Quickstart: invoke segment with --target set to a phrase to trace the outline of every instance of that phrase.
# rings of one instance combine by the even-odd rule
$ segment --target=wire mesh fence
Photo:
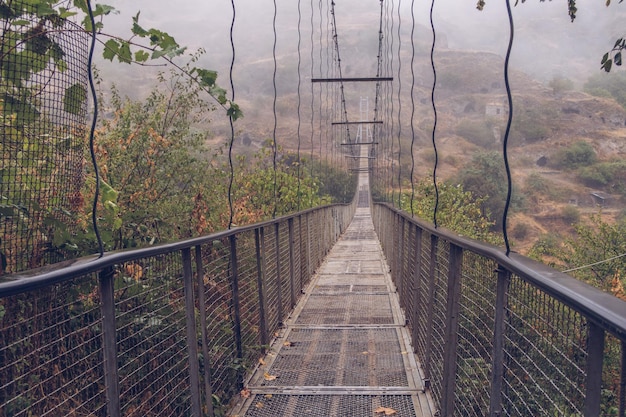
[[[224,407],[239,390],[292,308],[292,295],[297,298],[311,276],[296,277],[296,259],[321,259],[347,227],[355,208],[354,204],[345,206],[328,206],[270,222],[164,246],[104,255],[99,259],[26,277],[14,275],[12,281],[0,283],[0,363],[0,417],[41,415],[144,416],[163,416],[220,415],[219,407]],[[307,218],[311,233],[291,233],[289,229]]]
[[[0,40],[0,162],[0,252],[2,273],[11,273],[38,267],[67,256],[61,246],[77,222],[70,213],[82,204],[83,156],[87,103],[87,61],[89,36],[81,28],[57,16],[41,12],[29,2],[16,0],[2,3],[0,22],[2,33]]]
[[[82,277],[70,280],[41,289],[14,295],[0,300],[4,313],[0,325],[0,416],[14,416],[105,415],[105,385],[102,370],[103,366],[102,335],[102,317],[99,307],[100,299],[97,280],[94,275],[88,274]]]
[[[626,339],[626,303],[570,277],[520,256],[508,257],[500,250],[431,227],[385,204],[378,204],[373,207],[375,227],[390,265],[405,265],[392,268],[400,299],[412,332],[415,349],[422,366],[423,377],[437,410],[443,415],[463,415],[472,416],[495,415],[518,416],[539,415],[624,416],[626,412],[624,343]],[[404,248],[412,246],[417,252],[407,272]],[[410,227],[417,229],[414,233],[401,232]],[[411,284],[405,282],[407,276],[415,281]]]

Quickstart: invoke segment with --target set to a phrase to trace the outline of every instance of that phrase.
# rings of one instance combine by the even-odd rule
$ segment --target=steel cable
[[[315,96],[314,85],[315,84],[311,83],[311,112],[310,125],[311,129],[310,142],[310,148],[309,173],[312,178],[313,176],[313,166],[314,142],[314,124],[315,110],[314,112]],[[314,0],[310,0],[310,4],[311,16],[310,20],[311,32],[310,40],[311,50],[310,54],[311,64],[311,77],[313,76],[315,68],[314,53]],[[312,198],[314,197],[310,193],[309,207],[311,207],[313,203]]]
[[[297,160],[297,211],[301,211],[301,62],[302,64],[301,47],[302,36],[301,29],[302,16],[301,5],[301,0],[298,0],[298,19],[297,30],[298,34],[297,51],[298,56],[297,71],[298,80],[297,87]]]
[[[393,160],[395,154],[394,135],[394,94],[393,83],[390,88],[391,92],[389,115],[389,140],[391,143],[391,184],[392,188],[391,197],[391,203],[394,204],[395,198],[395,188],[394,184],[395,178],[395,164]],[[393,32],[395,23],[394,19],[395,1],[392,0],[391,5],[391,27],[389,30],[389,34],[391,34],[391,41],[389,47],[391,58],[389,64],[389,72],[393,77],[393,55],[394,39]],[[389,21],[389,14],[387,18]]]
[[[93,78],[93,60],[96,38],[96,25],[90,0],[87,0],[87,6],[89,18],[91,26],[91,41],[88,59],[88,77],[94,108],[89,137],[89,147],[92,164],[94,169],[95,181],[96,185],[92,205],[92,223],[98,246],[99,253],[99,257],[104,256],[104,245],[99,231],[97,219],[97,206],[100,190],[100,174],[95,153],[95,131],[97,123],[99,109],[98,106],[98,101]]]
[[[509,63],[511,55],[514,37],[514,25],[511,7],[510,0],[506,0],[506,4],[509,23],[509,41],[504,66],[504,73],[505,85],[509,109],[507,124],[503,141],[503,155],[507,178],[507,195],[504,209],[502,217],[502,231],[506,249],[506,255],[508,256],[511,250],[508,236],[507,223],[508,212],[510,207],[512,194],[512,177],[508,157],[508,141],[512,122],[513,112],[513,105],[509,79]]]
[[[433,74],[433,81],[431,93],[431,101],[434,117],[432,133],[432,142],[434,153],[433,182],[435,193],[435,201],[433,213],[433,223],[436,229],[438,226],[439,191],[436,177],[438,165],[438,151],[436,141],[436,134],[438,119],[437,109],[435,99],[435,95],[437,79],[437,73],[434,59],[434,55],[436,44],[436,31],[435,29],[433,15],[435,0],[432,0],[430,10],[430,22],[432,33],[432,41],[430,57]]]
[[[343,80],[343,73],[341,63],[341,57],[339,49],[338,36],[336,21],[335,10],[335,2],[331,0],[331,14],[333,22],[332,26],[334,31],[333,36],[337,58],[337,66],[339,74],[339,78]],[[348,122],[348,117],[346,105],[345,94],[343,82],[340,82],[341,108],[343,115],[343,122]],[[348,123],[346,126],[347,143],[351,143],[350,131]],[[350,152],[354,155],[354,149]]]
[[[234,178],[233,149],[235,137],[233,115],[229,113],[229,122],[231,135],[229,145],[228,156],[230,172],[228,192],[229,218],[228,229],[231,229],[233,225],[234,215],[234,211],[232,194],[232,190],[234,182]],[[233,71],[235,62],[236,54],[234,42],[234,29],[236,14],[236,10],[234,0],[231,0],[232,12],[232,17],[230,29],[231,59],[229,74],[230,85],[231,89],[231,99],[234,103],[235,97],[235,90],[233,78]]]
[[[401,26],[402,22],[401,15],[401,6],[402,0],[398,0],[398,77],[398,111],[397,115],[398,119],[398,131],[397,135],[398,151],[398,182],[399,188],[398,207],[401,208],[402,192],[402,167],[401,163],[402,147],[401,141],[402,127],[402,76],[401,71],[402,67],[401,52],[402,45]]]
[[[277,17],[277,4],[275,0],[273,2],[274,7],[273,20],[273,34],[274,38],[272,55],[274,68],[273,69],[273,127],[272,145],[273,167],[273,188],[274,202],[272,218],[276,218],[278,205],[277,169],[277,140],[276,136],[277,132],[277,112],[276,108],[277,104],[277,86],[276,82],[277,70],[277,59],[276,55],[277,37],[276,23]]]
[[[415,135],[414,119],[415,115],[415,104],[414,99],[415,77],[414,65],[415,55],[415,44],[414,40],[415,24],[414,0],[412,0],[411,7],[412,26],[411,29],[411,49],[412,53],[411,62],[411,78],[412,80],[410,93],[411,101],[411,119],[410,123],[411,127],[411,145],[410,149],[411,153],[411,171],[410,175],[411,187],[411,194],[410,205],[411,215],[414,216],[415,180],[414,182],[415,159],[414,155]]]

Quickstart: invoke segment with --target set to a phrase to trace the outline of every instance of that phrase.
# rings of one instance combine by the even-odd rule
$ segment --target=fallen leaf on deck
[[[263,396],[267,399],[270,399],[274,396],[271,394],[267,394]]]
[[[378,407],[375,411],[376,414],[383,414],[387,416],[393,415],[397,414],[397,411],[391,408],[384,407],[380,406],[382,407]]]
[[[245,388],[239,392],[242,398],[249,398],[251,394],[250,390]]]
[[[283,346],[288,347],[292,346],[292,343],[289,341],[285,341],[283,344]]]
[[[272,381],[277,379],[278,377],[274,375],[268,374],[270,373],[265,372],[264,375],[264,379],[267,381]]]
[[[259,409],[263,408],[264,406],[264,404],[260,402],[256,404],[255,407]]]
[[[264,366],[265,364],[265,362],[263,358],[259,358],[259,361],[258,361],[261,366]]]

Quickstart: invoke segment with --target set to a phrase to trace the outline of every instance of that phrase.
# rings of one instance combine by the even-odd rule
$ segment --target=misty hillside
[[[618,217],[624,204],[623,158],[626,151],[626,111],[612,98],[592,96],[582,91],[589,77],[600,74],[599,60],[620,34],[625,11],[617,5],[580,5],[577,20],[571,24],[562,2],[524,3],[514,9],[516,32],[510,74],[514,108],[509,147],[516,193],[523,196],[525,204],[516,209],[512,222],[528,224],[530,231],[517,241],[519,250],[541,234],[553,230],[567,233],[571,226],[561,214],[564,208],[572,205],[584,213],[599,210],[592,193],[602,192],[603,213]],[[332,102],[338,91],[331,86],[311,86],[311,77],[337,77],[333,41],[320,24],[326,17],[315,7],[303,6],[301,27],[298,31],[297,3],[282,5],[276,19],[276,47],[272,25],[273,7],[267,2],[240,2],[233,34],[236,59],[233,68],[234,97],[246,116],[236,124],[235,153],[254,154],[274,132],[273,107],[277,108],[276,139],[285,152],[295,152],[298,147],[306,156],[320,157],[337,132],[329,126],[338,113],[319,114],[321,103]],[[443,0],[435,7],[437,46],[434,55],[437,74],[436,101],[438,123],[435,137],[440,160],[438,178],[455,182],[476,155],[488,151],[500,152],[508,113],[503,71],[509,26],[502,5],[490,0],[482,13],[475,10],[475,3],[459,4]],[[416,178],[426,178],[432,174],[434,155],[432,140],[433,111],[430,99],[433,76],[430,59],[432,37],[425,5],[418,5],[414,29],[407,3],[393,21],[396,38],[383,40],[383,52],[390,58],[380,75],[394,75],[394,82],[384,86],[384,94],[402,96],[401,108],[380,108],[379,117],[387,122],[382,129],[391,139],[380,158],[385,164],[397,159],[407,182],[412,158],[407,152],[413,142]],[[354,2],[337,4],[337,28],[343,73],[345,77],[371,77],[377,74],[378,8]],[[173,33],[180,33],[189,46],[207,49],[200,62],[219,71],[221,85],[228,86],[232,52],[229,37],[231,12],[225,7],[206,14],[208,20],[201,22],[193,15],[184,27],[170,20],[164,26]],[[157,69],[137,71],[134,67],[121,68],[102,63],[103,79],[115,79],[119,89],[132,96],[142,98],[154,83]],[[373,85],[346,84],[345,95],[349,121],[363,117],[359,108],[362,98],[370,98],[368,119],[373,117],[375,91]],[[589,144],[596,156],[593,165],[576,167],[562,163],[565,154],[583,143]],[[207,127],[212,134],[206,140],[214,148],[230,140],[230,128],[218,113]],[[144,7],[146,19],[158,19],[152,5]],[[536,196],[530,184],[539,182],[547,192]],[[608,169],[613,177],[608,179],[597,176]],[[194,24],[211,30],[197,30]]]

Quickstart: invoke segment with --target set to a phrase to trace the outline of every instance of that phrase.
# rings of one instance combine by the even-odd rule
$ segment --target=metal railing
[[[0,283],[0,416],[157,416],[218,415],[215,404],[225,404],[242,388],[245,379],[264,352],[326,254],[352,219],[357,199],[350,205],[336,205],[313,209],[271,221],[190,240],[144,249],[105,254],[102,258],[81,259],[66,265],[53,265],[50,270],[12,277]]]
[[[625,367],[626,303],[567,275],[516,254],[507,257],[503,250],[467,239],[420,221],[386,204],[376,204],[373,208],[374,223],[391,271],[412,335],[415,352],[420,360],[424,381],[441,416],[625,416],[626,371]]]

